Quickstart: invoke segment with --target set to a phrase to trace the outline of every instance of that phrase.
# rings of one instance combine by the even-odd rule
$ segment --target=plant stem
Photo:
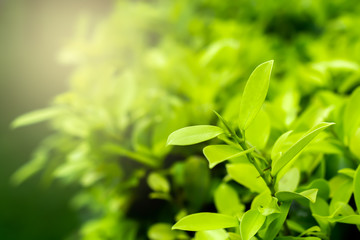
[[[253,153],[247,153],[246,155],[250,163],[252,163],[264,181],[270,190],[271,191],[271,195],[273,196],[275,195],[275,191],[274,186],[272,181],[269,181],[269,180],[265,175],[263,171],[260,167],[256,160],[252,154]],[[242,131],[242,138],[239,138],[236,134],[234,138],[234,139],[242,148],[245,151],[249,149],[245,141],[244,131],[243,133]]]

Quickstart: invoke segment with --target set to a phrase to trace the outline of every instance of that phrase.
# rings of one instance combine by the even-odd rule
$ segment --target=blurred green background
[[[55,183],[50,186],[44,184],[40,185],[41,180],[38,176],[30,179],[18,187],[12,185],[9,178],[13,172],[30,159],[32,152],[39,143],[50,131],[45,124],[14,130],[10,130],[10,122],[16,117],[26,112],[47,106],[53,97],[67,89],[67,80],[72,68],[57,63],[57,55],[59,51],[73,35],[76,23],[81,15],[89,15],[92,21],[96,21],[106,15],[111,7],[112,1],[108,0],[64,0],[60,1],[52,0],[0,0],[0,133],[0,239],[63,239],[75,231],[80,224],[76,213],[69,205],[69,200],[75,189]]]

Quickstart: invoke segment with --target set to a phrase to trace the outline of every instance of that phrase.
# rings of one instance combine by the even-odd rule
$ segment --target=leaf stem
[[[264,181],[268,187],[271,192],[272,197],[273,196],[275,195],[275,191],[274,186],[272,181],[267,178],[264,172],[259,165],[252,153],[250,152],[251,153],[247,153],[246,155],[250,163],[252,163]],[[245,132],[243,131],[240,133],[242,134],[241,139],[239,139],[239,137],[237,135],[234,139],[243,149],[244,151],[249,149],[245,141]],[[242,141],[239,140],[241,140],[242,139]]]

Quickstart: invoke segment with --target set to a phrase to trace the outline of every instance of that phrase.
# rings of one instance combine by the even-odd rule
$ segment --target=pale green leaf
[[[360,126],[356,131],[354,135],[351,136],[349,146],[351,152],[359,159],[360,159],[360,130]]]
[[[272,175],[275,175],[287,164],[303,149],[322,131],[326,128],[334,124],[335,123],[320,123],[314,127],[308,132],[299,140],[284,153],[278,160],[274,161],[273,162],[272,171]]]
[[[299,193],[295,192],[285,191],[280,191],[275,194],[276,197],[281,201],[289,201],[301,198],[305,198],[309,200],[314,203],[315,203],[318,190],[319,189],[310,189]]]
[[[336,223],[336,222],[340,223],[351,224],[359,225],[360,223],[360,215],[356,215],[342,216],[334,216],[336,217],[328,216],[321,216],[314,214],[314,217],[316,217],[327,221],[331,223]]]
[[[345,168],[341,169],[337,172],[343,174],[351,178],[354,178],[355,172],[355,170],[350,168]]]
[[[307,235],[314,232],[321,232],[321,228],[318,226],[313,226],[309,228],[300,234],[299,236]]]
[[[252,238],[257,233],[264,223],[266,218],[266,217],[261,214],[258,210],[253,209],[246,212],[243,216],[241,220],[240,227],[240,233],[243,240],[248,240]]]
[[[240,106],[240,110],[239,127],[243,130],[247,129],[260,110],[266,97],[269,86],[270,80],[271,71],[273,66],[273,60],[266,62],[261,64],[253,71],[248,80],[245,87]]]
[[[206,141],[216,137],[224,132],[223,129],[216,126],[206,125],[196,125],[198,126],[193,126],[187,127],[177,130],[170,134],[167,141],[167,145],[190,145]]]
[[[147,180],[149,187],[154,191],[162,192],[167,193],[170,191],[170,185],[166,178],[158,173],[154,172],[153,172],[148,176]]]
[[[236,163],[232,164],[228,164],[226,165],[227,171],[231,178],[242,185],[250,189],[251,191],[260,193],[268,190],[267,186],[263,179],[259,176],[259,174],[254,166],[250,163]]]
[[[215,191],[214,196],[214,200],[216,208],[217,209],[219,213],[221,213],[229,215],[235,215],[244,211],[245,207],[240,201],[237,192],[230,186],[227,184],[223,183],[219,185]]]
[[[276,141],[273,146],[271,154],[271,158],[274,162],[275,161],[283,154],[282,151],[283,148],[285,143],[288,138],[288,137],[292,132],[293,131],[288,131],[281,135]]]
[[[194,240],[227,240],[228,238],[228,233],[223,229],[218,229],[214,230],[202,231],[196,232]]]
[[[241,235],[235,233],[229,232],[228,235],[229,235],[229,239],[232,240],[242,240]]]
[[[353,179],[345,175],[338,175],[329,180],[330,192],[330,197],[332,198],[330,204],[330,213],[333,213],[337,208],[337,202],[342,202],[347,203],[350,199],[354,189],[353,188]]]
[[[30,112],[23,115],[15,119],[11,124],[11,128],[16,128],[33,124],[48,120],[54,117],[60,113],[60,109],[56,108],[44,108],[46,109],[41,109]]]
[[[176,232],[171,230],[171,225],[166,223],[158,223],[153,225],[152,225],[148,231],[148,236],[150,240],[175,240],[176,238]]]
[[[172,228],[172,229],[176,229],[190,231],[202,231],[219,229],[224,228],[235,227],[239,224],[238,220],[234,217],[227,215],[216,213],[209,213],[203,212],[205,213],[199,213],[193,214],[186,216],[178,221]]]
[[[251,148],[245,151],[243,151],[238,148],[228,145],[211,145],[206,147],[202,150],[205,156],[209,162],[209,167],[212,168],[216,166],[218,164],[226,160],[244,155],[254,150],[254,148]]]
[[[268,192],[263,192],[255,197],[251,204],[251,209],[257,209],[262,215],[266,216],[270,215],[274,213],[280,213],[280,209],[278,205],[278,201],[276,198],[272,197],[270,193]]]
[[[265,233],[262,237],[263,240],[273,240],[278,234],[280,230],[281,230],[286,219],[290,208],[291,202],[289,201],[281,204],[280,209],[280,214],[275,214],[268,217],[269,218],[272,216],[274,216],[272,221],[267,228],[266,232]]]
[[[300,179],[300,172],[298,168],[292,168],[284,174],[284,176],[279,180],[278,185],[278,191],[291,191],[291,192],[295,191],[299,183]]]
[[[271,126],[270,125],[270,120],[266,112],[262,110],[260,110],[260,111],[252,123],[248,128],[246,131],[246,140],[250,142],[252,146],[254,146],[258,149],[262,149],[266,146],[270,133]]]
[[[357,209],[358,213],[360,213],[360,165],[359,165],[355,173],[353,184],[354,192],[354,196]]]
[[[321,240],[321,238],[317,237],[300,237],[286,236],[283,236],[275,238],[275,240]]]
[[[356,133],[355,132],[359,126],[360,122],[360,110],[359,106],[360,100],[360,87],[358,87],[351,95],[349,101],[346,106],[343,120],[345,139],[345,143],[349,144],[349,137]]]

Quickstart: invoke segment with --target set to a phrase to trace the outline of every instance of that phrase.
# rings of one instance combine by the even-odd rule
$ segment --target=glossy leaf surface
[[[172,228],[172,229],[176,229],[190,231],[200,231],[220,229],[225,228],[234,227],[238,226],[239,223],[237,219],[228,215],[221,214],[217,213],[197,213],[190,215],[186,216],[178,221]]]
[[[269,86],[270,80],[271,71],[273,66],[273,60],[260,64],[252,73],[249,78],[245,87],[241,101],[240,108],[240,112],[239,125],[240,129],[244,130],[247,129],[256,116],[260,110],[266,97]]]
[[[322,131],[326,128],[334,124],[335,123],[322,123],[320,124],[319,124],[313,128],[307,133],[298,141],[292,146],[277,160],[273,162],[272,171],[272,175],[275,175],[287,164],[303,149]]]
[[[220,128],[216,126],[206,125],[198,125],[196,126],[192,126],[179,129],[170,134],[167,141],[167,145],[190,145],[206,141],[216,137],[221,134],[223,133],[223,129]]]
[[[254,151],[254,148],[251,148],[245,151],[243,151],[238,148],[228,145],[211,145],[206,147],[202,150],[205,156],[209,162],[209,167],[212,168],[216,166],[218,164],[226,160],[244,155],[250,152]]]

